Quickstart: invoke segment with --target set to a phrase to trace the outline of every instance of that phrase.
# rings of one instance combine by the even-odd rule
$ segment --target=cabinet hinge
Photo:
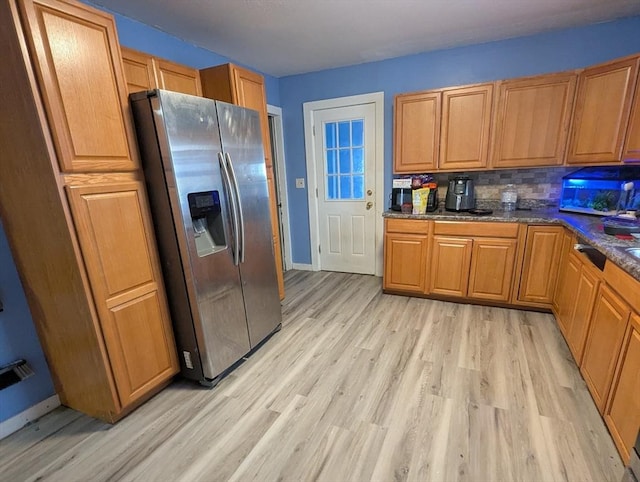
[[[316,198],[318,198],[318,188],[315,188]]]
[[[314,136],[316,135],[315,126],[314,124],[312,127],[312,135]]]
[[[318,245],[318,250],[320,254],[321,252],[321,247],[322,246]]]

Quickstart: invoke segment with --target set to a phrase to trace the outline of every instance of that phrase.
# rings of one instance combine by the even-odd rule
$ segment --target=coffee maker
[[[405,187],[403,188],[393,188],[392,191],[391,198],[390,209],[394,211],[401,211],[404,204],[410,212],[412,202],[412,189],[409,187]]]
[[[445,209],[449,211],[467,211],[474,208],[475,203],[473,181],[467,176],[455,176],[450,178],[449,178],[447,191],[445,199]]]

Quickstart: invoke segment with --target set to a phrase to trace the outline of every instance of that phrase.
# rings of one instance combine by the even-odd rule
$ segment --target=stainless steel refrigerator
[[[281,313],[274,259],[266,174],[258,112],[222,102],[163,90],[135,93],[130,96],[148,192],[179,353],[182,375],[212,387],[239,362],[281,326]]]

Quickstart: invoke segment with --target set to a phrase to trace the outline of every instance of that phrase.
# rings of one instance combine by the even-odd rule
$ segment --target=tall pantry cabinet
[[[3,66],[0,72],[0,139],[3,155],[0,165],[0,213],[61,403],[105,421],[116,421],[168,383],[178,369],[173,335],[127,98],[118,42],[112,17],[73,0],[0,0],[0,42],[3,46]]]

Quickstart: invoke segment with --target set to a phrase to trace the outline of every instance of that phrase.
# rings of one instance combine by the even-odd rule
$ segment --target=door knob
[[[370,188],[368,191],[367,189],[367,195],[370,196],[371,196],[373,192]]]
[[[373,202],[367,202],[366,207],[367,210],[370,210],[372,208],[373,204]]]

